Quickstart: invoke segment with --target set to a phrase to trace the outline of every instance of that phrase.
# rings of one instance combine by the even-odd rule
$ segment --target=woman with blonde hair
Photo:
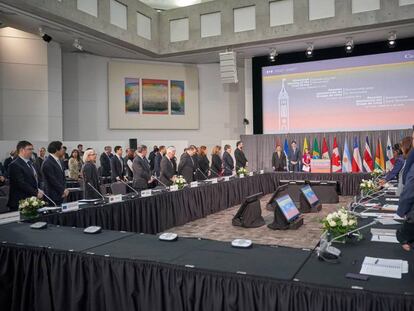
[[[83,160],[84,164],[82,169],[82,173],[84,184],[84,199],[97,199],[101,198],[97,191],[100,192],[99,186],[99,182],[98,171],[96,167],[96,160],[97,154],[93,149],[89,149],[84,152],[83,156]]]
[[[221,151],[221,147],[217,145],[212,149],[211,168],[211,177],[216,178],[214,177],[218,177],[222,175],[222,160],[220,156]]]
[[[203,180],[207,179],[209,171],[210,162],[207,156],[207,147],[203,145],[198,148],[198,155],[197,153],[198,159],[198,168],[196,174],[196,179],[199,180]]]

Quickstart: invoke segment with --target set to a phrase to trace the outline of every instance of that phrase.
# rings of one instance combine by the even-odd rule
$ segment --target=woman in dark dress
[[[210,171],[211,175],[210,176],[211,178],[215,178],[221,176],[222,176],[222,160],[220,156],[221,151],[221,147],[216,145],[213,149],[212,152],[211,170]]]
[[[272,158],[272,166],[274,171],[286,171],[286,157],[280,145],[279,144],[276,148],[276,151],[273,153]]]
[[[200,146],[198,154],[198,164],[199,170],[197,170],[196,176],[197,180],[203,180],[207,179],[209,170],[210,163],[208,158],[207,155],[207,147],[205,146]]]
[[[84,164],[82,168],[82,173],[84,185],[84,199],[99,199],[102,197],[96,191],[100,192],[99,185],[98,171],[96,165],[96,160],[97,154],[92,148],[84,152],[83,159]],[[91,186],[92,185],[96,190],[94,190]]]

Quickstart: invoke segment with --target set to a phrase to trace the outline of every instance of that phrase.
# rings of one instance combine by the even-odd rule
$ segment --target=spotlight
[[[345,49],[346,53],[352,53],[352,52],[354,48],[354,43],[352,39],[353,38],[347,38],[346,44],[345,45]]]
[[[389,33],[388,40],[388,44],[389,48],[393,48],[397,45],[396,44],[397,35],[395,31],[393,31]]]
[[[74,39],[73,46],[74,47],[78,50],[81,51],[83,51],[83,46],[81,44],[79,39]]]
[[[276,58],[278,55],[278,54],[275,48],[272,48],[270,51],[269,56],[269,60],[272,62],[274,62]]]
[[[308,46],[305,53],[306,55],[306,57],[311,58],[313,55],[313,51],[314,47],[312,43],[308,43]]]
[[[39,31],[39,35],[41,36],[44,41],[48,43],[52,41],[53,38],[47,34],[43,32],[42,28],[40,26],[38,30]]]

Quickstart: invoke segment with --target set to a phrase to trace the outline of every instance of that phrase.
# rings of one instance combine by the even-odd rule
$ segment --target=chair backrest
[[[119,194],[125,195],[127,191],[126,186],[126,185],[120,182],[116,182],[111,184],[111,188],[112,194],[116,195]]]

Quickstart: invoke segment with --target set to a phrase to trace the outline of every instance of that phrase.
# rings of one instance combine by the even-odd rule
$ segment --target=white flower
[[[357,222],[355,220],[351,219],[351,221],[350,219],[348,224],[351,226],[355,224]]]
[[[336,222],[332,220],[328,222],[331,227],[335,227],[336,226]]]
[[[328,214],[326,218],[328,221],[332,220],[332,214]]]
[[[342,226],[348,226],[348,222],[346,218],[345,220],[342,220]]]
[[[35,200],[32,204],[33,207],[37,207],[38,206],[38,202],[36,201]]]

